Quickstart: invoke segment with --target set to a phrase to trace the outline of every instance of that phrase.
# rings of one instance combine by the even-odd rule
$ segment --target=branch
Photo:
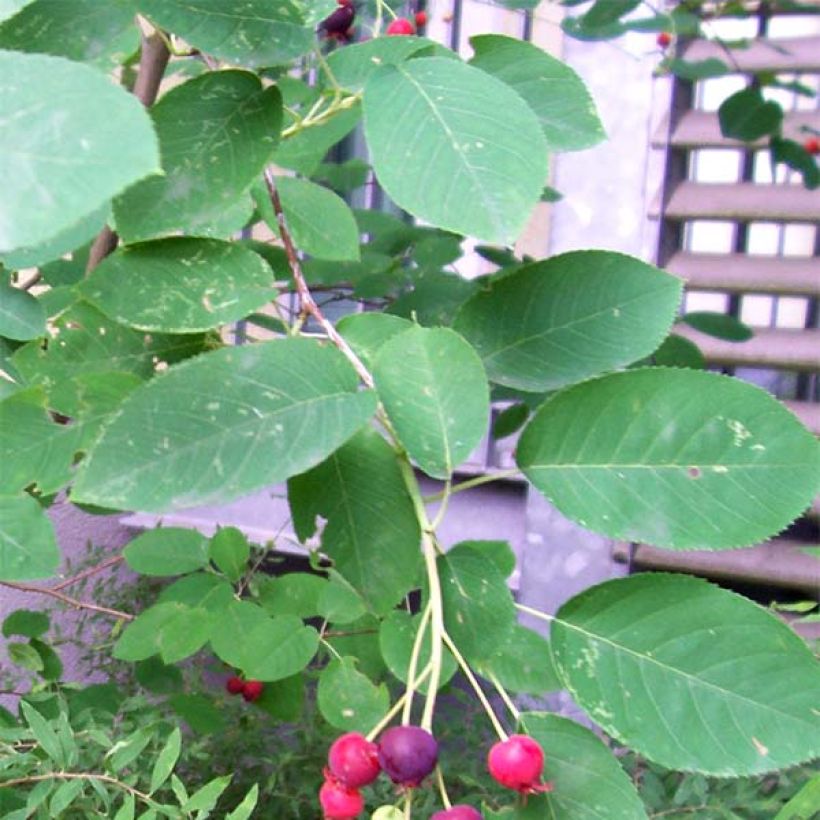
[[[119,564],[124,560],[124,556],[120,555],[108,559],[97,565],[64,580],[50,588],[53,591],[58,591],[96,574]]]
[[[332,342],[352,364],[364,384],[370,388],[374,387],[373,377],[359,358],[344,339],[336,330],[332,323],[328,321],[315,301],[306,283],[297,252],[288,229],[281,201],[276,186],[274,176],[270,169],[265,169],[264,176],[266,184],[276,217],[279,231],[303,310],[314,317]]]
[[[52,772],[43,774],[22,777],[0,782],[0,788],[6,788],[18,785],[24,785],[53,779],[72,780],[92,780],[99,781],[113,785],[133,795],[150,806],[156,805],[149,795],[111,776],[105,774],[91,773],[61,772]]]
[[[156,99],[162,79],[170,57],[169,50],[159,33],[155,32],[149,35],[143,35],[139,69],[133,93],[147,109]],[[96,238],[91,248],[85,273],[90,272],[108,255],[116,249],[118,242],[118,235],[106,225]]]
[[[15,582],[0,581],[0,586],[11,588],[19,591],[45,595],[56,599],[75,609],[93,611],[123,620],[128,621],[134,620],[135,616],[131,614],[74,598],[58,591],[54,588],[34,586]]]

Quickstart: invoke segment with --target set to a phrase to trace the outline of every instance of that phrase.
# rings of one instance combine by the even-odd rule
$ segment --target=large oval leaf
[[[140,574],[150,576],[169,576],[189,573],[202,568],[207,564],[209,559],[207,538],[196,530],[177,527],[160,527],[143,533],[128,544],[123,552],[126,562],[131,569]]]
[[[314,29],[306,24],[304,4],[295,0],[244,0],[240,3],[226,3],[222,0],[140,0],[140,9],[159,25],[182,37],[194,46],[229,63],[251,67],[266,66],[287,62],[309,51],[314,41]]]
[[[121,248],[104,260],[80,286],[81,294],[114,321],[143,330],[186,333],[209,329],[241,318],[275,297],[270,268],[260,256],[238,244],[209,239],[178,237]]]
[[[493,382],[530,392],[552,390],[631,363],[653,352],[667,333],[676,315],[682,287],[680,280],[637,259],[610,251],[575,251],[525,266],[493,282],[466,302],[457,315],[453,326],[477,349]]]
[[[164,175],[152,177],[133,187],[113,203],[118,232],[127,243],[183,231],[190,234],[208,228],[234,206],[267,163],[278,141],[282,115],[281,96],[275,87],[263,88],[259,78],[248,72],[232,70],[205,73],[169,91],[151,110],[159,138]]]
[[[48,578],[55,574],[59,564],[60,556],[51,522],[38,502],[27,494],[15,495],[0,495],[0,581],[23,581]]]
[[[41,244],[72,226],[135,181],[160,170],[157,141],[149,117],[136,98],[90,67],[61,58],[37,54],[0,51],[0,159],[0,176],[4,181],[3,197],[0,201],[0,253]]]
[[[32,339],[45,334],[46,324],[46,313],[42,303],[28,292],[10,285],[4,280],[0,279],[0,336],[10,339],[23,341]]]
[[[754,774],[791,766],[820,754],[820,714],[816,708],[820,694],[820,666],[806,645],[789,627],[752,602],[700,579],[679,575],[645,574],[607,582],[584,592],[562,606],[552,627],[552,644],[555,660],[572,695],[608,733],[662,765],[721,776]]]
[[[366,428],[337,450],[324,462],[308,472],[291,479],[288,484],[288,495],[296,532],[303,541],[315,534],[317,515],[327,520],[321,535],[322,550],[333,560],[336,568],[362,595],[375,613],[384,614],[390,611],[415,584],[420,558],[420,527],[398,466],[396,454],[377,432]]]
[[[364,91],[365,131],[374,169],[381,185],[402,208],[434,225],[491,242],[509,244],[516,238],[539,199],[547,173],[547,145],[535,114],[509,86],[479,70],[450,59],[438,57],[413,60],[393,66],[383,66],[368,79]],[[407,161],[412,156],[424,157],[424,166],[408,174]]]
[[[470,64],[498,78],[519,93],[537,115],[551,151],[579,150],[591,147],[606,137],[592,98],[583,81],[572,68],[529,42],[501,35],[489,34],[469,38],[475,53]]]
[[[376,358],[374,374],[379,394],[403,444],[411,456],[425,472],[434,477],[446,478],[476,447],[487,430],[489,410],[489,391],[483,367],[474,350],[456,333],[449,329],[415,327],[393,337],[383,345]]]
[[[390,697],[386,685],[374,685],[368,677],[356,669],[355,658],[344,657],[330,663],[320,675],[317,695],[318,705],[323,717],[333,726],[344,731],[368,732],[387,713],[390,703]]]
[[[754,544],[780,531],[810,504],[820,481],[820,460],[816,441],[795,417],[766,392],[752,385],[710,372],[653,368],[614,374],[565,390],[547,401],[524,430],[517,451],[518,464],[535,486],[571,519],[608,536],[681,549],[728,548]]]
[[[115,508],[140,509],[154,512],[230,499],[304,471],[324,459],[366,422],[375,410],[375,397],[371,391],[359,391],[355,372],[338,351],[305,339],[291,339],[216,351],[181,364],[131,394],[81,466],[72,493],[74,500]]]

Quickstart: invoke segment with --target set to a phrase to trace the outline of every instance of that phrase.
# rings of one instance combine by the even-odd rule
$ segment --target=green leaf
[[[0,495],[0,581],[24,581],[49,578],[56,574],[61,559],[51,522],[40,505],[29,495],[23,494],[18,496]]]
[[[820,667],[804,642],[790,628],[756,604],[699,579],[680,575],[644,574],[607,582],[585,591],[562,606],[552,627],[552,644],[555,661],[573,697],[611,735],[663,766],[721,776],[756,774],[794,765],[820,754],[820,722],[816,694],[820,685]]]
[[[675,317],[682,289],[681,280],[633,257],[609,251],[575,251],[521,267],[493,281],[464,304],[457,315],[453,327],[475,347],[484,362],[489,378],[494,382],[530,392],[552,390],[628,364],[652,353],[667,333]]]
[[[244,573],[250,557],[250,546],[242,531],[234,527],[222,527],[211,538],[209,548],[209,558],[224,575],[232,582],[238,582]]]
[[[150,692],[157,694],[168,694],[182,690],[184,683],[182,674],[176,666],[163,664],[155,655],[135,664],[135,676],[138,683]]]
[[[211,239],[177,237],[119,249],[102,261],[82,283],[79,289],[83,297],[112,319],[122,324],[142,330],[176,333],[186,333],[205,330],[240,319],[269,302],[275,296],[270,269],[261,257],[240,245]]]
[[[415,278],[412,290],[403,294],[388,307],[389,313],[401,316],[428,327],[450,325],[459,308],[479,289],[476,281],[465,280],[458,275],[442,271],[432,271]]]
[[[290,339],[215,351],[170,369],[165,375],[132,392],[80,467],[71,497],[76,501],[117,508],[140,509],[153,512],[229,500],[261,487],[278,482],[318,464],[363,425],[376,409],[372,391],[359,391],[355,372],[339,352],[308,339]]]
[[[529,417],[530,413],[530,409],[525,403],[521,402],[512,405],[506,408],[497,415],[492,427],[492,435],[495,440],[499,440],[509,436],[516,432],[522,427]]]
[[[327,522],[322,533],[322,550],[333,560],[335,568],[362,596],[374,613],[383,614],[391,610],[414,585],[420,558],[420,528],[402,477],[395,452],[374,429],[365,428],[318,466],[305,474],[294,477],[288,483],[288,496],[296,533],[303,542],[315,533],[317,516],[322,516]]]
[[[494,652],[478,663],[476,671],[484,677],[495,677],[504,688],[510,691],[537,695],[562,689],[563,685],[554,667],[549,642],[539,634],[519,624],[515,624],[505,641],[499,644]]]
[[[9,642],[6,646],[9,660],[14,664],[28,670],[35,672],[40,672],[44,667],[43,661],[38,652],[29,643],[13,642]]]
[[[142,575],[153,576],[165,576],[185,574],[203,568],[208,562],[208,539],[196,530],[177,527],[161,527],[143,533],[129,543],[124,550],[123,554],[129,567],[134,571]]]
[[[157,757],[152,772],[150,781],[149,794],[153,794],[162,786],[171,774],[179,757],[181,749],[181,733],[179,728],[175,727],[169,736],[163,748]]]
[[[257,804],[259,792],[259,788],[258,784],[254,784],[237,807],[227,815],[226,820],[248,820]]]
[[[33,638],[39,637],[50,629],[50,619],[48,613],[23,609],[19,609],[12,612],[3,620],[2,629],[2,634],[6,637],[17,635]]]
[[[783,118],[783,109],[777,102],[765,100],[759,87],[749,87],[733,94],[723,101],[718,110],[718,115],[722,136],[750,142],[769,134],[777,133],[780,129]]]
[[[454,547],[438,559],[445,627],[452,640],[468,660],[484,659],[491,655],[504,641],[508,640],[516,618],[515,606],[504,575],[493,560],[466,542]]]
[[[671,333],[652,355],[652,362],[657,365],[671,367],[684,367],[694,369],[705,369],[706,365],[705,358],[697,345],[688,339]]]
[[[66,781],[60,784],[55,791],[51,799],[49,806],[50,816],[58,818],[64,815],[62,814],[80,794],[84,790],[85,784],[82,779]]]
[[[394,676],[404,683],[408,683],[408,670],[414,644],[422,615],[418,614],[412,616],[404,610],[395,610],[384,619],[379,630],[379,647],[385,663]],[[457,663],[448,649],[444,648],[439,683],[439,689],[449,682],[457,670]],[[428,626],[417,661],[415,675],[421,673],[430,661],[431,655],[430,631]],[[425,694],[428,690],[428,680],[417,688]]]
[[[521,97],[504,83],[471,66],[445,58],[410,60],[397,66],[381,66],[366,82],[364,93],[365,132],[373,166],[381,185],[399,206],[433,225],[490,242],[511,243],[524,227],[530,212],[538,201],[547,175],[547,146],[537,118]],[[406,168],[409,156],[425,157],[425,163],[410,174]]]
[[[304,8],[307,4],[291,0],[245,0],[241,3],[226,4],[220,0],[140,0],[140,9],[156,23],[183,38],[193,46],[230,64],[255,68],[287,63],[309,51],[314,43],[314,27],[307,25]]]
[[[0,178],[6,180],[0,208],[0,253],[41,244],[77,223],[132,183],[160,169],[157,143],[148,115],[135,97],[92,68],[59,57],[0,51],[0,108],[5,113],[0,125]]]
[[[734,342],[742,342],[752,338],[754,334],[751,328],[736,318],[728,314],[718,312],[702,311],[696,311],[684,314],[680,321],[701,332],[714,337]]]
[[[820,774],[817,774],[804,784],[797,794],[786,803],[775,816],[773,820],[810,820],[820,802]]]
[[[326,188],[306,180],[292,177],[281,176],[276,178],[276,186],[280,197],[288,228],[298,249],[317,258],[332,260],[359,260],[359,232],[351,210],[341,197]],[[264,185],[254,187],[254,194],[259,210],[270,228],[278,234],[278,222]]]
[[[42,304],[31,294],[7,283],[4,279],[0,279],[0,335],[9,339],[25,341],[44,335],[46,327],[46,314]]]
[[[228,775],[220,777],[214,778],[195,792],[181,808],[183,812],[188,812],[203,811],[208,812],[214,808],[219,798],[231,782],[233,775]]]
[[[211,611],[217,611],[230,603],[234,596],[234,589],[226,580],[208,572],[199,572],[184,577],[163,588],[157,600],[161,603],[168,602],[175,602],[184,604],[190,607],[199,607]]]
[[[63,665],[60,658],[52,647],[40,640],[33,638],[30,641],[30,645],[36,652],[39,656],[41,662],[38,672],[43,679],[49,681],[57,681],[61,679],[63,674]]]
[[[349,193],[366,184],[370,170],[370,165],[361,159],[355,158],[342,162],[326,162],[321,164],[312,175],[315,181],[325,185],[340,193]]]
[[[215,653],[226,663],[242,671],[246,678],[274,681],[293,676],[304,669],[311,661],[318,646],[318,635],[315,629],[304,625],[298,617],[287,615],[271,618],[257,605],[246,602],[233,601],[215,620],[211,636],[211,645]]]
[[[119,64],[139,47],[139,31],[134,22],[136,0],[108,0],[102,4],[97,0],[73,0],[69,3],[59,0],[36,0],[0,26],[0,48],[13,51],[38,52],[96,65],[103,70],[108,70]]]
[[[583,81],[572,68],[531,43],[505,36],[489,34],[469,38],[475,54],[469,63],[506,83],[526,101],[538,117],[550,151],[582,150],[605,140],[606,135],[597,113],[594,102]]]
[[[798,172],[802,175],[804,185],[808,190],[813,190],[820,186],[820,168],[813,155],[808,152],[803,145],[793,140],[785,139],[778,136],[771,136],[770,143],[772,164],[784,163],[790,168]]]
[[[214,222],[242,196],[267,163],[277,143],[281,124],[281,96],[275,87],[263,88],[258,77],[245,71],[223,70],[204,74],[168,91],[151,110],[159,139],[164,175],[152,177],[131,188],[113,203],[118,233],[129,243],[174,233],[181,230],[191,233]]]
[[[320,674],[317,694],[319,710],[329,724],[340,730],[367,733],[384,716],[390,706],[389,693],[385,685],[376,686],[364,675],[356,669],[356,662],[354,658],[344,658],[331,662]]]
[[[553,714],[531,712],[520,715],[523,730],[540,744],[546,755],[545,779],[554,784],[554,790],[546,795],[529,798],[537,806],[532,817],[549,817],[558,820],[639,820],[647,817],[638,792],[610,749],[588,729],[569,719]]]
[[[319,602],[322,592],[328,587],[328,580],[320,576],[304,572],[290,572],[282,576],[266,579],[264,584],[260,587],[258,596],[260,604],[271,615],[292,615],[302,618],[316,617],[320,610]]]
[[[318,613],[323,619],[341,624],[349,624],[355,622],[367,612],[365,602],[361,595],[343,578],[332,570],[330,581],[320,595],[318,602],[319,609]]]
[[[134,820],[135,812],[135,799],[134,795],[130,793],[126,793],[124,797],[122,805],[114,817],[114,820]]]
[[[376,357],[382,346],[393,337],[404,331],[412,328],[412,323],[405,319],[385,313],[373,312],[348,314],[341,319],[336,326],[338,330],[367,367],[372,368]]]
[[[203,608],[193,608],[177,602],[164,602],[149,607],[127,626],[115,645],[113,655],[116,659],[128,661],[139,661],[158,653],[165,664],[170,664],[188,657],[198,651],[210,638],[213,616]]]
[[[279,722],[296,723],[301,719],[305,696],[305,683],[303,674],[298,674],[293,676],[276,681],[265,683],[261,696],[253,703],[254,707],[263,711]]]
[[[34,0],[0,0],[0,20],[4,20],[16,14],[21,9],[33,1]]]
[[[171,707],[185,722],[190,728],[196,732],[204,734],[218,733],[225,730],[226,722],[223,712],[214,705],[212,697],[199,694],[175,694],[168,699],[168,703]],[[176,775],[172,775],[171,779],[173,784]]]
[[[487,430],[489,411],[489,390],[482,365],[474,350],[454,331],[444,328],[427,329],[416,327],[394,337],[382,346],[375,363],[374,374],[379,395],[402,442],[410,455],[427,474],[439,478],[447,478],[457,466],[465,460],[479,443]]]
[[[455,545],[477,551],[492,561],[501,572],[505,578],[509,578],[512,574],[516,567],[517,561],[516,555],[508,542],[500,540],[467,540]]]
[[[153,728],[141,727],[115,744],[108,752],[105,757],[108,768],[115,772],[120,771],[136,760],[153,739]]]
[[[729,72],[729,67],[722,61],[714,57],[699,61],[688,61],[678,58],[673,58],[663,64],[673,75],[685,80],[694,81],[723,76]]]
[[[20,708],[37,742],[45,754],[59,767],[67,765],[62,745],[56,733],[48,721],[30,704],[24,700],[20,700]]]
[[[560,393],[545,402],[524,431],[517,449],[518,464],[533,484],[553,502],[561,512],[586,527],[609,536],[680,549],[721,549],[755,544],[781,530],[810,504],[818,486],[820,460],[816,441],[789,411],[758,387],[711,372],[656,368],[634,370],[593,380]]]

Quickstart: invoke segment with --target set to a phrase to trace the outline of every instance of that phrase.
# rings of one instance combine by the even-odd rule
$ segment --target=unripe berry
[[[413,24],[407,18],[397,18],[390,23],[387,28],[386,34],[390,36],[403,35],[412,35],[415,31]]]
[[[225,685],[226,691],[232,695],[237,695],[243,692],[245,683],[239,676],[232,676],[226,680]]]
[[[426,24],[428,19],[425,11],[417,11],[414,17],[415,23],[417,28],[423,28]]]
[[[335,779],[346,786],[355,789],[372,783],[378,776],[381,770],[378,758],[378,748],[375,743],[370,742],[361,734],[353,732],[342,735],[336,739],[331,746],[328,755],[329,770]]]
[[[549,790],[550,786],[544,786],[540,783],[544,762],[544,755],[539,743],[525,735],[511,735],[507,740],[496,743],[490,750],[488,756],[488,766],[491,776],[503,786],[524,793]]]
[[[406,787],[417,787],[435,768],[438,756],[438,744],[430,733],[418,726],[399,726],[388,729],[382,736],[378,745],[379,762],[392,781]]]
[[[820,154],[820,140],[816,137],[810,137],[805,141],[803,146],[805,151],[812,155],[816,155]]]
[[[364,810],[364,801],[361,795],[357,790],[348,788],[333,779],[327,779],[320,788],[319,798],[325,820],[351,820],[359,815]]]
[[[245,682],[242,691],[242,696],[245,701],[252,702],[256,700],[261,696],[263,689],[263,682],[256,680],[250,680]]]
[[[474,808],[467,805],[460,804],[452,806],[449,810],[442,810],[435,813],[431,816],[430,820],[482,820],[482,815]]]
[[[668,32],[663,31],[658,34],[656,39],[657,45],[661,48],[667,48],[672,42],[672,35]]]

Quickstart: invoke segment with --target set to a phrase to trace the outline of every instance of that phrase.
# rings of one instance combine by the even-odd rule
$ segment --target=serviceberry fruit
[[[805,151],[812,155],[816,155],[820,154],[820,140],[816,137],[811,137],[805,141],[803,146]]]
[[[378,757],[378,747],[359,733],[351,732],[341,736],[334,741],[329,750],[328,757],[329,770],[335,779],[349,788],[358,788],[372,783],[378,776],[381,770]]]
[[[412,35],[415,31],[414,27],[410,20],[403,18],[397,18],[390,23],[387,28],[386,33],[389,36],[404,35]]]
[[[232,695],[237,695],[243,692],[245,683],[239,676],[232,676],[225,681],[225,690]]]
[[[357,790],[349,788],[332,778],[325,780],[319,791],[319,798],[325,820],[350,820],[357,817],[364,810],[364,801],[362,796]]]
[[[414,17],[415,23],[417,28],[423,28],[426,24],[428,19],[427,15],[425,11],[417,11]]]
[[[263,689],[263,682],[256,680],[250,680],[245,682],[242,691],[242,697],[247,702],[252,702],[256,700],[261,696]]]
[[[507,740],[498,742],[490,749],[487,760],[489,772],[494,779],[503,786],[524,793],[530,793],[551,790],[551,785],[540,783],[544,764],[544,754],[539,744],[527,735],[511,735]]]
[[[352,3],[340,3],[338,8],[320,22],[317,28],[317,32],[328,38],[333,38],[346,37],[347,32],[349,31],[356,17],[356,10]]]
[[[663,31],[658,34],[656,39],[657,45],[661,48],[667,48],[672,42],[672,35],[668,32]]]
[[[449,810],[442,810],[435,813],[431,816],[430,820],[482,820],[482,815],[474,808],[467,805],[460,804],[452,806]]]
[[[378,755],[381,766],[394,783],[407,787],[417,787],[436,767],[438,756],[438,745],[434,737],[427,731],[417,726],[398,726],[389,729],[382,734],[378,746]]]

